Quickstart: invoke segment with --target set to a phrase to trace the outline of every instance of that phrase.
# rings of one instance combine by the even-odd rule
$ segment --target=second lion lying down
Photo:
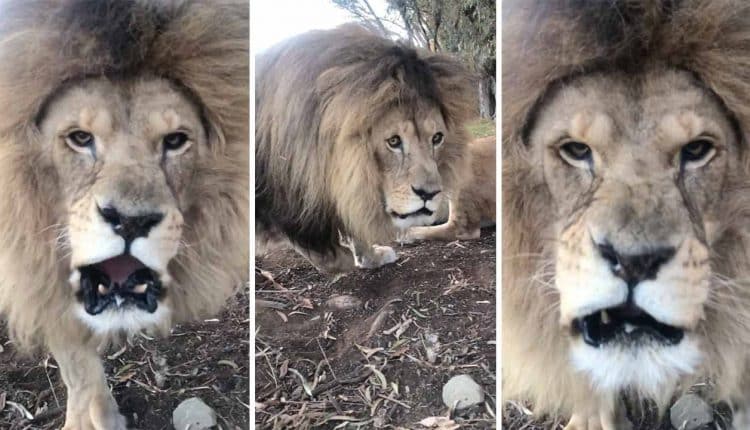
[[[483,226],[494,224],[495,220],[496,190],[496,165],[495,161],[496,147],[496,139],[493,135],[477,139],[468,144],[470,163],[470,168],[462,178],[461,185],[453,190],[436,214],[436,220],[445,222],[441,225],[412,227],[408,231],[404,241],[427,240],[461,240],[476,239],[480,237],[480,230]]]

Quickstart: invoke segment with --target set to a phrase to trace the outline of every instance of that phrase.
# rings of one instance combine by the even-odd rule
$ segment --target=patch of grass
[[[496,134],[496,125],[494,120],[490,119],[480,119],[473,121],[467,125],[467,127],[473,136],[476,138],[491,136]]]

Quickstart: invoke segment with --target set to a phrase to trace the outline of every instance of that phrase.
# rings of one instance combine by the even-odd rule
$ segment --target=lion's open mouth
[[[83,302],[86,312],[95,316],[110,307],[124,308],[134,306],[150,313],[154,312],[158,306],[158,300],[162,294],[162,285],[157,274],[137,259],[129,255],[122,255],[94,264],[80,267],[80,287],[78,295]]]
[[[426,216],[432,216],[433,212],[425,207],[423,207],[419,209],[419,210],[404,214],[399,213],[395,211],[391,211],[391,215],[398,218],[403,219],[409,218],[409,217],[425,215]]]
[[[580,333],[585,343],[594,347],[598,347],[604,344],[621,341],[625,342],[635,340],[644,337],[649,337],[666,345],[674,345],[679,344],[684,335],[685,330],[659,322],[646,312],[634,305],[628,303],[627,305],[601,310],[589,315],[574,320],[573,327],[574,333]]]

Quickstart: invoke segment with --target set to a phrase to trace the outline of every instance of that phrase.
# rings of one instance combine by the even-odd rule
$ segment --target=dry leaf
[[[218,361],[217,364],[229,366],[237,370],[239,369],[239,366],[233,361],[224,359]]]
[[[13,407],[21,413],[24,417],[25,418],[29,420],[33,420],[34,417],[32,413],[29,411],[22,405],[18,403],[10,401],[6,401],[7,405],[9,405]]]
[[[421,425],[432,429],[441,430],[455,430],[460,428],[460,425],[455,422],[449,418],[440,416],[435,416],[433,417],[429,417],[424,419],[419,422]]]
[[[286,376],[288,368],[289,362],[289,360],[287,359],[283,361],[279,369],[279,378],[283,378]]]

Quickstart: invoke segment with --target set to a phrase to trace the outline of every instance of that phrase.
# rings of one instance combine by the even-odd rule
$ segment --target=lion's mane
[[[73,314],[74,294],[68,283],[69,265],[60,229],[66,219],[50,157],[40,141],[36,122],[46,103],[66,83],[97,76],[117,78],[146,74],[169,79],[185,90],[201,108],[209,136],[210,155],[199,161],[191,183],[196,205],[184,209],[185,227],[180,250],[169,266],[175,282],[171,289],[174,322],[191,319],[217,311],[234,289],[247,280],[249,269],[249,188],[249,101],[248,68],[249,9],[246,1],[212,0],[177,1],[99,0],[14,0],[0,2],[0,311],[7,320],[12,335],[25,347],[38,346],[51,336],[77,336]]]
[[[475,112],[473,79],[460,62],[450,57],[413,49],[379,36],[357,25],[346,25],[330,31],[313,31],[286,41],[259,56],[256,63],[256,226],[266,232],[281,233],[305,248],[325,253],[335,249],[340,232],[369,244],[395,239],[396,231],[383,208],[382,177],[374,154],[369,153],[365,140],[375,121],[395,106],[413,108],[426,101],[438,105],[448,128],[438,168],[446,190],[457,183],[465,166],[465,143],[469,140],[464,124]]]
[[[742,165],[747,166],[747,135],[750,125],[750,3],[734,0],[633,1],[629,0],[594,2],[561,0],[545,1],[514,0],[505,2],[503,18],[503,191],[503,396],[508,399],[526,399],[532,402],[537,412],[570,415],[574,404],[586,404],[590,390],[571,369],[567,352],[568,335],[559,326],[558,292],[552,287],[554,276],[554,208],[540,165],[533,164],[527,155],[525,134],[533,124],[536,111],[546,94],[572,77],[599,70],[635,70],[655,63],[691,72],[722,101],[738,127],[742,148]],[[721,212],[726,228],[711,249],[713,279],[705,319],[698,328],[705,357],[696,379],[710,378],[716,385],[716,397],[725,400],[735,400],[748,380],[744,377],[750,343],[750,293],[746,280],[750,270],[750,242],[747,231],[750,194],[747,169],[743,167],[736,177],[729,177],[724,190],[748,189],[747,197],[725,201]],[[657,402],[667,402],[672,393],[665,393]],[[694,382],[685,380],[683,388]]]

